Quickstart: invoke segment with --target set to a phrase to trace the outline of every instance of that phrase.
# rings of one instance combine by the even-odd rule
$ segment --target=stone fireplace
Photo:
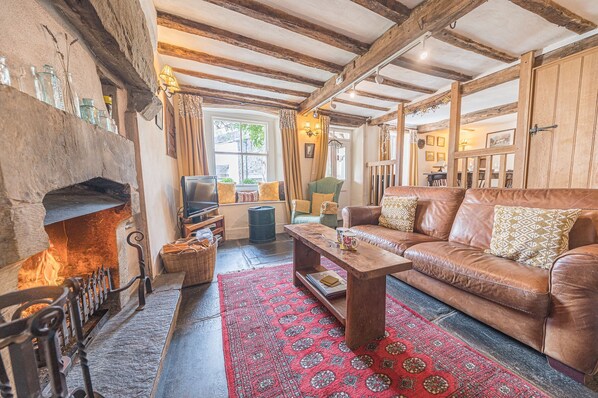
[[[93,126],[73,116],[42,103],[10,87],[0,86],[0,97],[4,98],[0,112],[0,128],[8,145],[0,145],[0,294],[41,285],[60,285],[65,278],[72,276],[88,277],[102,266],[110,270],[114,287],[119,287],[139,272],[136,251],[126,244],[126,234],[138,228],[139,204],[133,143],[125,138]],[[129,298],[130,290],[120,294],[118,304],[123,305]],[[27,117],[21,108],[44,117]]]

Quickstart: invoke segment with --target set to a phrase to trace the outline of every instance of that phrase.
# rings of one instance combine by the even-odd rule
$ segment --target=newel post
[[[513,177],[513,188],[525,188],[527,184],[528,154],[529,152],[529,130],[531,123],[531,108],[533,93],[533,72],[535,57],[534,50],[521,55],[518,100],[517,125],[515,135],[515,147]]]
[[[403,186],[403,171],[405,138],[405,112],[404,103],[400,103],[397,108],[397,124],[396,157],[396,169],[397,173],[396,180],[396,186]]]
[[[461,82],[453,82],[451,87],[450,100],[450,118],[449,123],[448,146],[447,181],[447,186],[454,187],[458,186],[458,159],[455,158],[455,153],[459,151],[459,137],[461,121],[461,98],[462,100],[461,86]],[[463,173],[465,178],[467,178],[467,169]]]

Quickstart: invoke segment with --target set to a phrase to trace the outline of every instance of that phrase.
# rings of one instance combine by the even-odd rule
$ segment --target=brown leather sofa
[[[413,270],[393,275],[397,278],[495,328],[547,355],[551,364],[567,371],[563,364],[581,373],[568,372],[582,380],[584,375],[598,374],[598,190],[566,189],[542,190],[492,189],[470,189],[423,187],[391,187],[386,190],[385,195],[418,196],[414,233],[401,232],[377,226],[381,208],[376,206],[346,207],[343,211],[344,226],[349,227],[364,240],[410,259],[413,263]],[[584,210],[570,233],[570,250],[559,257],[548,271],[484,253],[491,240],[494,205],[518,206],[544,208],[580,208]]]

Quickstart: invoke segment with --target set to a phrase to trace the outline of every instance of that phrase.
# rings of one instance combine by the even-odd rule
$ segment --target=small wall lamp
[[[315,129],[312,130],[310,122],[305,122],[303,130],[308,137],[314,137],[318,136],[321,131],[320,124],[321,123],[316,123],[315,125]]]
[[[158,89],[158,94],[160,90],[165,92],[166,96],[170,98],[175,92],[180,91],[180,87],[172,69],[172,67],[168,65],[165,65],[159,75],[161,83]]]
[[[466,139],[462,139],[459,144],[460,150],[460,151],[464,151],[466,146],[468,145],[468,140]]]

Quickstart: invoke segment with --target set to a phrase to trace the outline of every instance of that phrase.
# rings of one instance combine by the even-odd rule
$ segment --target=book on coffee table
[[[346,281],[339,276],[336,272],[328,270],[328,271],[307,274],[306,279],[322,293],[327,298],[336,298],[345,295],[346,291]]]

